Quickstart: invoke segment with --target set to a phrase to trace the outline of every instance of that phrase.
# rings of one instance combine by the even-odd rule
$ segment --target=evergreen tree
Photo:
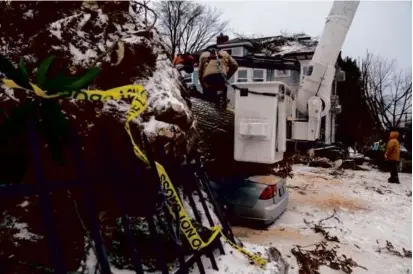
[[[351,145],[356,142],[359,144],[365,144],[371,141],[372,136],[375,134],[376,130],[373,119],[369,112],[367,105],[363,98],[362,93],[361,71],[357,64],[356,60],[349,57],[343,58],[345,59],[339,58],[338,63],[341,68],[346,72],[346,80],[342,82],[338,82],[337,91],[342,108],[342,112],[338,115],[337,120],[338,127],[337,132],[337,141],[340,141],[347,145]]]

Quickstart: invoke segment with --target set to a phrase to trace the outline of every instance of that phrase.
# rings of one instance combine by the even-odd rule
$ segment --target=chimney
[[[216,44],[219,45],[224,44],[228,42],[229,41],[229,37],[228,36],[223,34],[222,32],[218,37],[217,35]]]

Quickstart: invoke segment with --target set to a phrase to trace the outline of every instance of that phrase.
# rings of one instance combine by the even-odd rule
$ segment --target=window
[[[232,48],[231,50],[232,54],[230,55],[234,56],[241,57],[243,56],[243,52],[242,47],[235,47],[237,48]]]
[[[264,70],[260,69],[254,69],[253,72],[253,82],[264,82]]]
[[[311,76],[313,70],[313,66],[309,66],[307,70],[306,69],[306,74],[304,75],[308,76]]]
[[[193,84],[193,74],[186,74],[182,77],[184,78],[184,82],[188,84]]]
[[[269,69],[268,68],[266,75],[266,81],[271,82],[271,81],[275,81],[274,72],[276,71]]]
[[[290,72],[292,71],[286,70],[275,70],[274,73],[274,75],[276,78],[281,77],[290,77]]]
[[[241,47],[236,47],[232,48],[224,48],[221,50],[225,51],[232,56],[238,57],[242,57],[243,55],[243,48]]]
[[[303,81],[305,76],[307,72],[308,66],[302,66],[301,69],[301,83]]]
[[[237,75],[237,82],[248,82],[248,75],[247,70],[243,69],[242,70],[238,70]]]
[[[200,85],[199,78],[199,74],[198,70],[194,70],[193,74],[192,75],[192,84],[200,86],[198,85]]]
[[[306,74],[307,70],[307,68],[309,67],[305,66],[302,66],[302,74],[301,74],[303,78]]]

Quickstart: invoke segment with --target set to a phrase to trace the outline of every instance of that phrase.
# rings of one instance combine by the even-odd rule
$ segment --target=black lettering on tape
[[[191,242],[191,246],[195,248],[199,248],[202,244],[201,240],[199,239],[193,239]]]
[[[170,188],[168,187],[169,185],[167,181],[161,181],[162,188],[165,190],[168,190]]]
[[[102,95],[100,94],[91,94],[90,96],[90,100],[97,101],[101,101]]]
[[[175,198],[175,197],[174,193],[172,189],[168,188],[167,190],[166,188],[165,194],[168,199],[169,199],[172,197],[174,198],[171,198],[175,200],[175,201],[173,202],[177,203],[176,199]]]
[[[136,111],[136,112],[140,110],[140,106],[133,106],[135,107],[131,107],[130,111]]]
[[[86,92],[78,91],[77,91],[74,96],[74,99],[80,99],[87,100],[88,98],[88,94]],[[83,98],[81,98],[82,96],[83,94]]]
[[[194,228],[192,227],[190,230],[186,231],[186,232],[190,231],[189,232],[187,237],[190,238],[191,238],[197,235],[197,234]]]
[[[188,220],[183,220],[181,223],[181,228],[184,230],[189,230],[187,229],[191,227],[191,225]],[[186,233],[189,231],[184,232]]]
[[[143,101],[140,100],[139,97],[135,97],[136,102],[137,101],[142,105],[144,105]]]

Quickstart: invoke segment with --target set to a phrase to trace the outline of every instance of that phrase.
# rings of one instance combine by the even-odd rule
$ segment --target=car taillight
[[[270,199],[274,197],[276,192],[276,185],[268,185],[261,194],[259,198],[261,200],[266,200]]]

